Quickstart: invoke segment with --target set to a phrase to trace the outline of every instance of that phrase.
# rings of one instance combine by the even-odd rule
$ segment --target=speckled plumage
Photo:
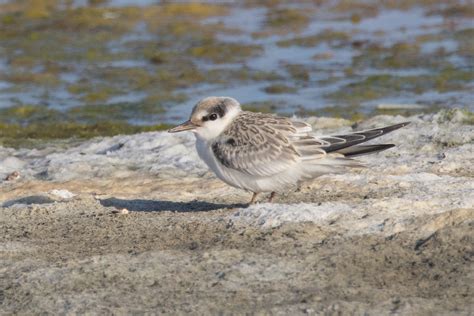
[[[192,111],[191,120],[169,131],[174,132],[191,129],[196,134],[196,147],[199,155],[220,179],[232,186],[256,193],[263,192],[272,192],[271,199],[275,192],[282,192],[304,180],[314,178],[324,174],[341,172],[348,167],[361,167],[360,163],[350,157],[384,150],[394,146],[390,144],[372,145],[358,145],[364,142],[406,125],[407,123],[345,135],[319,137],[313,136],[311,126],[306,123],[275,115],[242,111],[238,102],[232,98],[222,97],[210,97],[199,102]]]
[[[246,112],[242,111],[211,145],[212,150],[218,161],[227,168],[231,168],[250,175],[261,176],[270,176],[275,173],[283,171],[290,166],[298,162],[298,157],[302,156],[295,145],[295,141],[300,139],[299,135],[305,135],[304,130],[312,130],[307,124],[299,122],[294,122],[288,119],[267,114]],[[322,145],[319,141],[313,140],[307,144],[312,147]],[[323,155],[324,151],[315,148],[316,154]]]

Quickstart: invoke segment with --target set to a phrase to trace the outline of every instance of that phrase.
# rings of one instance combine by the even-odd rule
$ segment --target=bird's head
[[[233,98],[227,97],[208,97],[199,101],[194,107],[189,120],[167,131],[171,133],[179,132],[188,130],[194,132],[199,137],[206,140],[209,140],[219,136],[239,113],[241,109],[239,102]]]

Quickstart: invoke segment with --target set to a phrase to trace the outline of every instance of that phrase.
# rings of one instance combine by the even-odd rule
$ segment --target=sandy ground
[[[93,314],[163,313],[234,314],[339,314],[468,315],[474,312],[474,129],[462,112],[441,112],[437,114],[407,118],[413,123],[381,140],[398,144],[397,149],[361,159],[371,167],[338,175],[328,175],[304,184],[295,192],[278,196],[274,204],[261,203],[250,208],[242,204],[250,198],[249,194],[229,187],[214,178],[195,156],[192,136],[153,133],[97,139],[68,146],[58,145],[36,150],[0,148],[0,175],[4,178],[16,170],[21,176],[0,183],[0,314],[88,313]],[[321,134],[352,130],[350,121],[313,118],[308,121],[322,128]],[[356,126],[360,129],[407,120],[401,117],[379,116]]]

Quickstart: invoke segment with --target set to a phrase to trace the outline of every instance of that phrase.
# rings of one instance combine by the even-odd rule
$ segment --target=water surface
[[[391,104],[391,111],[403,114],[458,107],[473,110],[474,13],[471,5],[463,1],[446,3],[441,1],[424,5],[408,1],[384,6],[375,2],[320,1],[317,5],[307,1],[256,4],[233,1],[200,3],[112,0],[108,1],[0,1],[0,126],[4,131],[13,126],[29,126],[33,131],[26,137],[35,137],[34,125],[41,127],[53,124],[71,124],[79,128],[112,122],[115,129],[109,133],[121,132],[119,126],[165,126],[186,119],[193,105],[201,98],[211,95],[223,95],[235,97],[248,109],[258,111],[272,111],[287,115],[321,115],[340,116],[353,119],[382,112],[383,104]]]

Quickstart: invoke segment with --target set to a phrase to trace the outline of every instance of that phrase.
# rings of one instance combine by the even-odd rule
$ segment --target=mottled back
[[[304,136],[312,129],[308,124],[301,122],[296,122],[284,117],[278,117],[269,114],[257,113],[242,111],[211,145],[213,152],[220,163],[226,167],[231,168],[250,175],[267,176],[272,175],[287,170],[288,167],[298,162],[302,155],[292,143],[292,139]]]

